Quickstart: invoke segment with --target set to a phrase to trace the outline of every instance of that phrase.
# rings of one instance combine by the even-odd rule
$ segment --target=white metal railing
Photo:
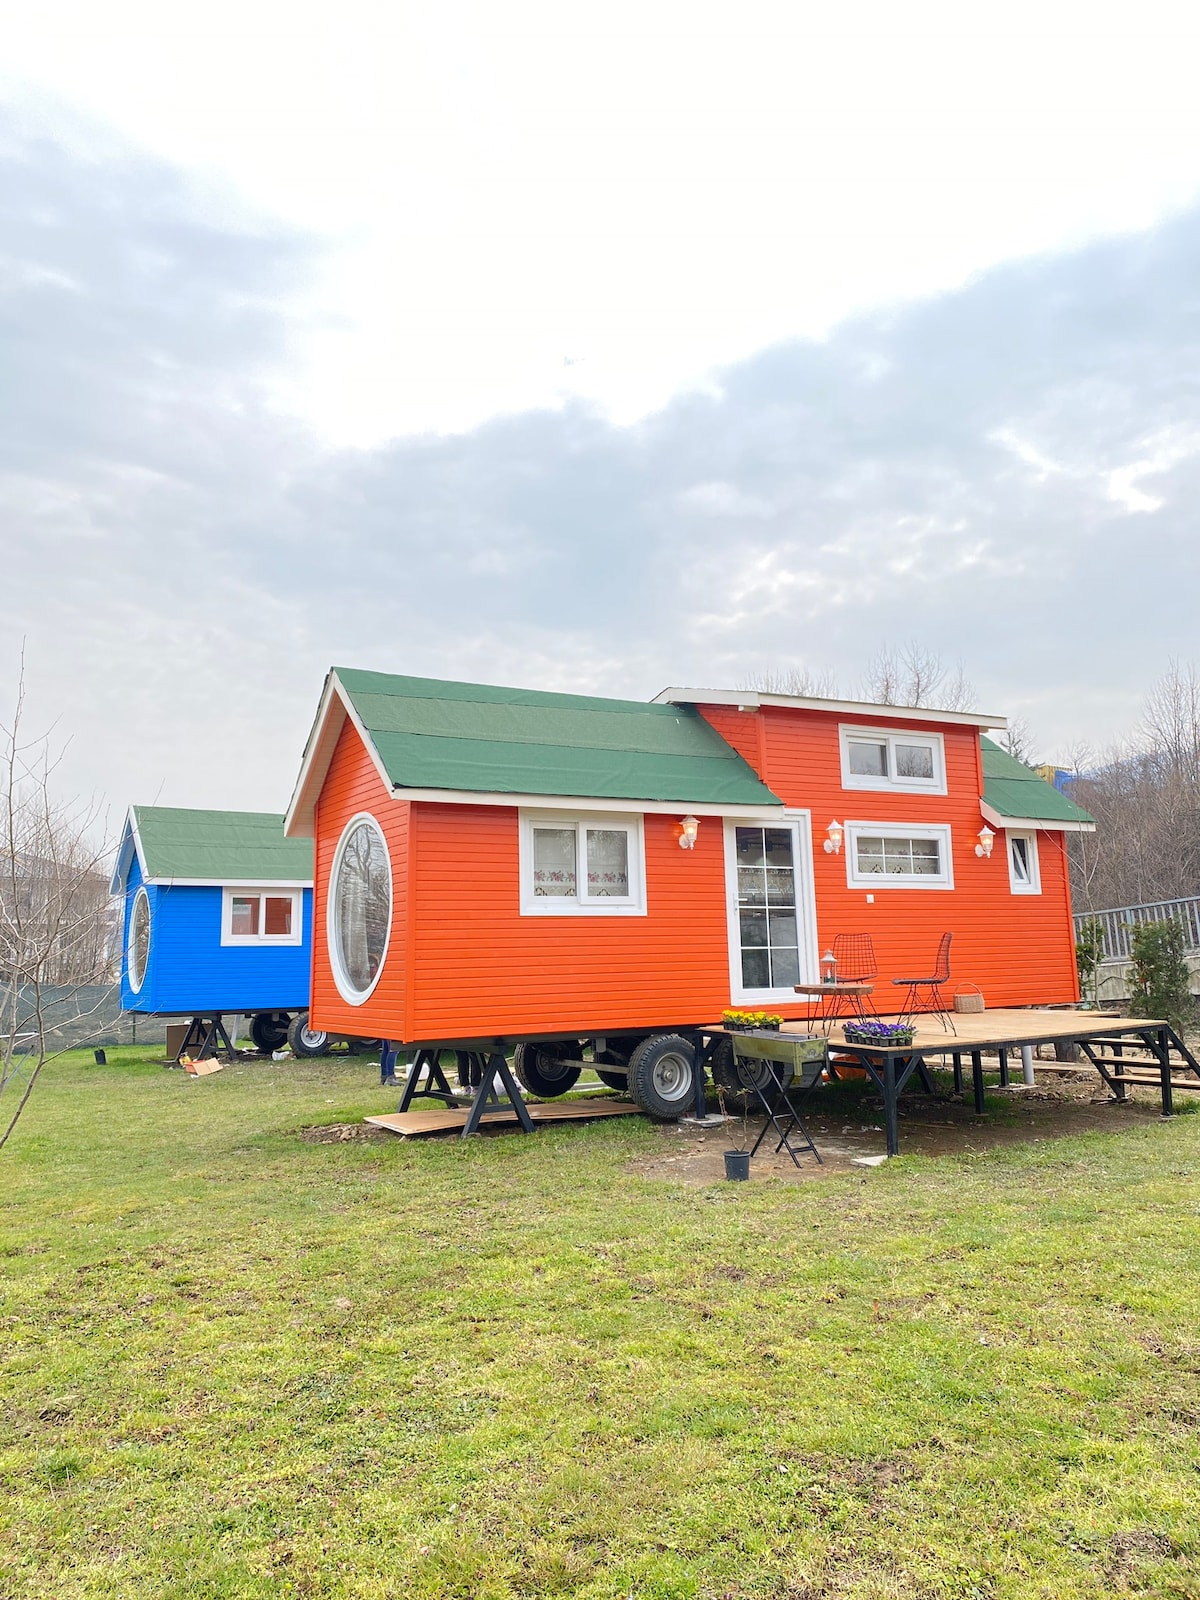
[[[1099,921],[1103,931],[1106,959],[1128,959],[1131,953],[1130,942],[1132,929],[1141,924],[1176,920],[1184,927],[1187,949],[1200,950],[1200,896],[1076,914],[1074,918],[1077,937],[1086,922]]]

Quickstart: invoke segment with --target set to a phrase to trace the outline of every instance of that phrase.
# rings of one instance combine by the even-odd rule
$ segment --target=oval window
[[[130,919],[128,942],[128,976],[131,990],[136,994],[142,988],[147,967],[150,939],[150,909],[147,891],[141,886],[135,896]]]
[[[340,994],[352,1004],[359,1004],[372,992],[381,970],[389,939],[392,903],[390,861],[384,837],[375,819],[363,814],[350,820],[338,848],[331,878],[328,919],[333,973]]]

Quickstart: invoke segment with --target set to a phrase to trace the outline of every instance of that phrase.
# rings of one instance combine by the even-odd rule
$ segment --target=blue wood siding
[[[288,946],[221,946],[222,888],[146,885],[151,915],[149,953],[142,991],[134,995],[128,980],[128,933],[134,898],[142,880],[136,858],[130,869],[125,899],[121,989],[124,1009],[143,1014],[199,1014],[207,1012],[250,1012],[258,1010],[297,1010],[309,1006],[312,930],[312,890],[303,890],[302,943]]]

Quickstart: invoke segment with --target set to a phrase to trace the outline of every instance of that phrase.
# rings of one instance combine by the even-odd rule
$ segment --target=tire
[[[629,1060],[628,1091],[631,1097],[648,1116],[659,1121],[674,1121],[693,1107],[697,1055],[694,1046],[680,1035],[651,1035],[636,1047]]]
[[[578,1042],[572,1040],[539,1044],[519,1043],[514,1050],[514,1071],[519,1082],[528,1093],[539,1098],[553,1098],[568,1092],[580,1078],[581,1066],[557,1066],[558,1061],[582,1062],[582,1051]]]
[[[277,1012],[256,1013],[250,1020],[249,1035],[257,1050],[265,1054],[281,1049],[288,1042],[289,1017],[287,1013]]]
[[[627,1090],[629,1081],[628,1073],[624,1071],[618,1071],[600,1067],[595,1067],[596,1075],[604,1085],[610,1088],[623,1091]]]
[[[762,1112],[762,1104],[754,1089],[755,1077],[771,1103],[778,1097],[778,1086],[768,1064],[763,1061],[757,1075],[746,1065],[738,1066],[735,1061],[732,1041],[726,1038],[717,1045],[712,1058],[712,1072],[714,1083],[718,1085],[727,1107],[739,1111]]]
[[[314,1058],[328,1055],[331,1036],[326,1031],[310,1029],[308,1025],[309,1012],[305,1010],[297,1014],[290,1023],[287,1034],[288,1043],[294,1056],[298,1058]]]

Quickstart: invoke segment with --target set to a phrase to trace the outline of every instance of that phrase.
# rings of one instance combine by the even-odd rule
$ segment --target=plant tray
[[[847,1043],[873,1046],[888,1049],[912,1046],[914,1039],[914,1030],[897,1030],[890,1034],[868,1033],[847,1026],[842,1029]]]

